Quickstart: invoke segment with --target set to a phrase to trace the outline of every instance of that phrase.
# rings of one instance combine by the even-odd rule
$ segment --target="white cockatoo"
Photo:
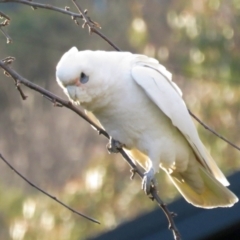
[[[146,171],[143,180],[143,188],[148,194],[155,173],[161,169],[165,171],[173,183],[185,199],[190,203],[198,207],[206,208],[223,207],[230,207],[239,200],[227,187],[229,183],[210,155],[206,150],[198,135],[196,128],[190,116],[187,108],[183,100],[181,91],[173,81],[171,74],[156,60],[143,55],[132,54],[128,52],[79,51],[75,46],[63,55],[56,68],[56,75],[57,81],[71,101],[82,106],[90,116],[94,116],[98,122],[108,133],[113,139],[123,144],[124,148],[135,162],[141,165]]]

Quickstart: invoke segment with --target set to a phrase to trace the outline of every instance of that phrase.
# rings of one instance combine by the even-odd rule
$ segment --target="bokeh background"
[[[28,97],[26,101],[22,101],[14,86],[12,79],[5,77],[2,70],[0,76],[0,153],[29,179],[75,209],[99,220],[101,225],[94,224],[75,215],[31,187],[10,170],[4,163],[0,161],[0,239],[26,240],[35,239],[81,240],[116,227],[122,222],[130,220],[143,213],[156,208],[156,204],[150,201],[140,189],[140,180],[137,176],[133,181],[129,180],[129,167],[119,155],[108,155],[105,146],[107,141],[75,114],[67,109],[54,107],[50,102],[37,93],[23,87],[24,92]],[[154,0],[150,1],[124,0],[83,0],[78,1],[84,9],[88,9],[89,15],[102,26],[102,32],[123,50],[155,57],[173,73],[173,80],[183,89],[184,98],[189,108],[207,124],[239,146],[240,143],[240,0],[221,1],[217,0]],[[0,33],[0,59],[10,56],[17,57],[12,67],[24,77],[57,94],[62,97],[66,98],[55,82],[55,66],[64,52],[74,45],[81,49],[90,49],[113,50],[110,46],[96,35],[89,36],[88,31],[74,24],[69,16],[44,9],[33,10],[27,6],[15,3],[4,3],[0,2],[0,10],[11,18],[11,24],[4,30],[13,38],[13,43],[7,44],[4,36]],[[240,169],[240,153],[196,123],[202,140],[222,170],[228,175]],[[167,202],[173,201],[180,196],[162,171],[157,177],[160,194],[163,200]],[[60,7],[70,6],[72,11],[76,11],[70,0],[41,0],[40,3],[47,3]]]

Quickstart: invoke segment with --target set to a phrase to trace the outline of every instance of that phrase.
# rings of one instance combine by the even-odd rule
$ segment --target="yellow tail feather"
[[[184,173],[178,173],[168,174],[170,178],[176,187],[185,199],[190,203],[197,207],[206,208],[226,207],[230,207],[239,200],[230,190],[225,187],[201,166],[199,166],[199,173],[202,180],[204,184],[203,188],[201,192],[195,191],[193,187],[184,178]]]

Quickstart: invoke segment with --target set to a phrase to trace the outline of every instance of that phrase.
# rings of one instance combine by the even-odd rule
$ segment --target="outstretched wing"
[[[138,85],[144,90],[146,94],[170,119],[175,127],[177,127],[187,140],[191,146],[197,156],[200,163],[206,170],[210,172],[225,186],[229,185],[227,180],[221,171],[218,167],[215,162],[207,152],[199,137],[195,126],[190,116],[187,108],[181,96],[181,92],[175,83],[172,82],[171,78],[171,74],[161,65],[157,61],[147,57],[143,56],[137,56],[135,65],[133,65],[131,73],[133,78]]]

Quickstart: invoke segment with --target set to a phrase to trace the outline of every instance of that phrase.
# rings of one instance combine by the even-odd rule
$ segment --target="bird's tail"
[[[230,207],[239,200],[229,189],[224,186],[217,180],[208,172],[198,162],[198,169],[197,174],[201,181],[201,186],[195,184],[196,174],[189,173],[188,171],[180,173],[178,172],[173,172],[172,174],[168,174],[170,178],[176,187],[185,199],[190,203],[197,207],[206,208],[226,207]]]

